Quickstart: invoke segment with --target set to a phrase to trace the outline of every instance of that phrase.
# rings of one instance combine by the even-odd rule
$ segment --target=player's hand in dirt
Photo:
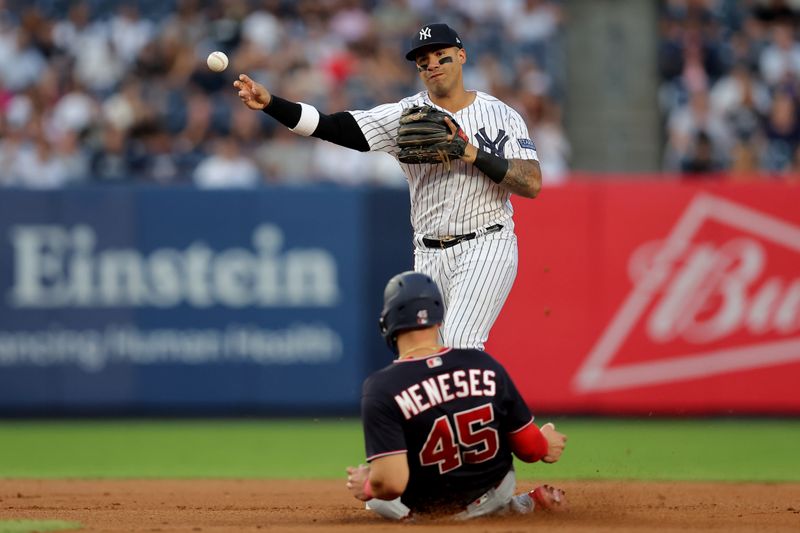
[[[239,90],[238,95],[244,104],[251,109],[256,110],[263,110],[270,102],[272,97],[268,90],[262,85],[254,81],[245,74],[240,74],[239,79],[233,82],[234,87]]]
[[[541,460],[547,463],[554,463],[558,461],[565,447],[567,440],[566,435],[555,430],[555,427],[553,423],[546,423],[539,429],[548,442],[548,454]]]
[[[365,482],[369,476],[369,466],[363,464],[356,467],[347,467],[347,475],[348,473],[346,488],[352,493],[354,497],[362,501],[367,501],[371,498],[366,495],[364,491]]]

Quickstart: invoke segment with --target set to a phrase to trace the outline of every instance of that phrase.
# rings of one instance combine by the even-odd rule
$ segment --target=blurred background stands
[[[382,0],[218,0],[83,0],[0,0],[0,185],[46,189],[87,182],[176,184],[193,182],[200,186],[251,186],[264,182],[299,184],[322,181],[349,184],[405,185],[399,167],[386,154],[357,154],[328,143],[295,137],[266,116],[242,107],[231,84],[236,73],[245,72],[286,98],[311,103],[325,112],[365,108],[400,99],[422,89],[413,67],[402,56],[408,38],[422,23],[443,20],[459,29],[470,57],[465,71],[466,87],[490,92],[519,110],[526,119],[542,158],[546,182],[558,182],[566,176],[570,147],[563,130],[561,114],[565,84],[561,2],[541,0]],[[208,71],[204,58],[213,50],[225,50],[232,62],[223,75]],[[247,176],[227,179],[240,170]]]
[[[663,170],[682,171],[701,176],[725,170],[735,177],[750,178],[758,176],[769,178],[796,176],[800,167],[800,122],[798,118],[798,98],[800,94],[800,45],[798,38],[800,3],[796,0],[667,0],[662,3],[658,60],[661,83],[659,97],[666,135]]]

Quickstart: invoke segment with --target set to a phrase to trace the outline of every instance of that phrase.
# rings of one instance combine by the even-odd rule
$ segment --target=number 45
[[[494,420],[493,404],[490,403],[454,414],[455,426],[455,433],[447,415],[442,416],[436,419],[419,454],[420,464],[424,466],[438,465],[440,475],[458,468],[462,465],[462,457],[464,463],[475,464],[487,461],[495,457],[499,448],[498,432],[493,428],[486,426]],[[476,449],[465,450],[461,454],[459,446],[466,448],[479,447]]]

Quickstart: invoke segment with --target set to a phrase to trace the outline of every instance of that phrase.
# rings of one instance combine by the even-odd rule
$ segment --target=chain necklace
[[[438,351],[443,347],[440,345],[427,345],[425,346],[420,346],[407,350],[399,355],[399,359],[402,359],[408,357],[408,355],[414,352],[424,350],[429,350]]]

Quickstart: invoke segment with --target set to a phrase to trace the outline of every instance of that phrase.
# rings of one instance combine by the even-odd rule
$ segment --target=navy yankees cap
[[[446,47],[457,46],[455,47],[463,48],[461,40],[455,30],[443,23],[436,23],[424,26],[412,37],[411,44],[411,48],[407,53],[405,57],[411,61],[415,61],[417,51],[422,48],[432,45],[442,45]]]

